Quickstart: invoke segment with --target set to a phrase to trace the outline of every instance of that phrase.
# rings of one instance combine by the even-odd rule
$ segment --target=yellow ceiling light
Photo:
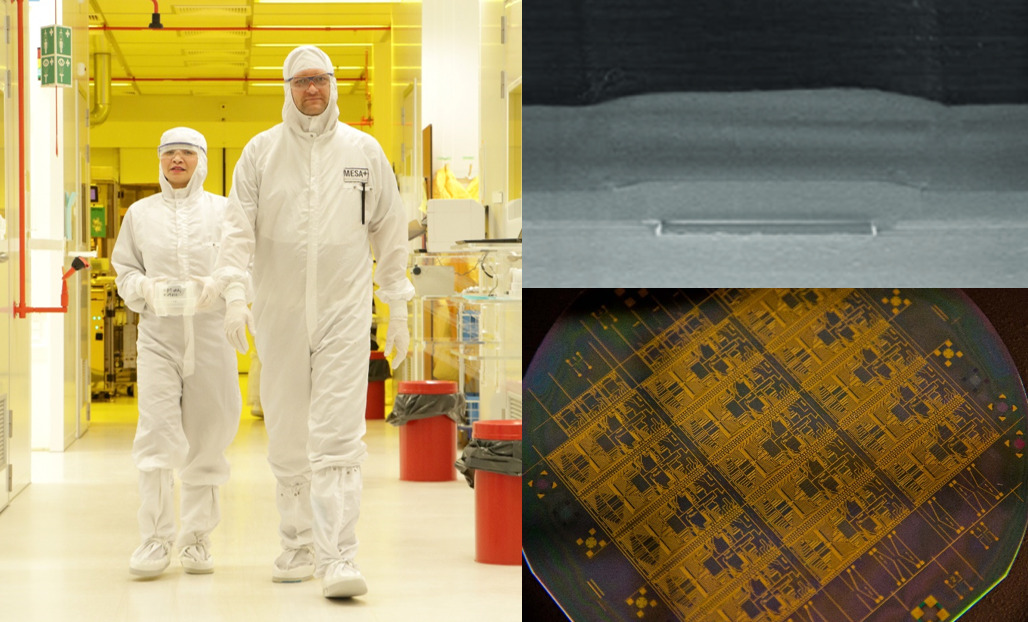
[[[301,4],[307,4],[330,3],[334,4],[339,3],[382,4],[402,3],[405,0],[257,0],[258,2],[263,3]]]
[[[283,88],[282,82],[250,82],[248,86],[255,87],[273,87],[281,89]],[[338,81],[337,84],[339,86],[352,85],[356,83],[353,81]]]
[[[215,14],[249,15],[251,10],[249,6],[231,5],[178,5],[174,4],[170,7],[172,13],[184,15],[191,14],[204,14],[208,15]]]
[[[254,66],[252,70],[278,71],[281,71],[282,67],[280,66]],[[363,70],[365,66],[336,66],[334,71],[355,70]]]
[[[309,45],[313,45],[320,48],[333,47],[371,47],[372,43],[306,43]],[[255,43],[252,47],[281,47],[294,48],[301,44],[297,43]]]
[[[330,30],[338,32],[353,30],[372,30],[381,31],[390,30],[390,25],[381,23],[373,24],[360,24],[328,25],[324,23],[314,23],[312,24],[265,25],[263,26],[253,26],[251,30],[258,31],[265,31],[269,32],[282,31],[284,32],[309,29],[309,30],[322,31]]]

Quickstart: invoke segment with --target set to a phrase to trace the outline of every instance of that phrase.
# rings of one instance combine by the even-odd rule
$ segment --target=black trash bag
[[[465,416],[465,396],[461,393],[456,394],[398,394],[395,399],[393,410],[387,417],[387,422],[395,426],[404,425],[410,421],[444,415],[460,425]]]
[[[464,449],[461,457],[456,461],[455,466],[465,477],[469,485],[474,489],[474,472],[479,469],[495,473],[520,477],[522,473],[522,442],[518,440],[489,440],[473,438]]]
[[[369,382],[383,381],[391,377],[391,371],[389,362],[385,359],[374,359],[369,361]]]

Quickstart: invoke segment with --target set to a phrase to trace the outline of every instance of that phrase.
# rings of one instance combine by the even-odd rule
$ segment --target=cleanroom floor
[[[399,481],[398,429],[382,421],[368,421],[369,457],[363,469],[364,493],[358,531],[360,549],[357,560],[367,578],[369,594],[355,599],[331,600],[322,597],[319,579],[293,584],[277,584],[270,581],[271,563],[279,553],[273,477],[266,461],[266,434],[263,422],[244,409],[239,432],[227,453],[232,469],[230,481],[222,489],[222,522],[212,535],[215,572],[209,575],[186,575],[175,557],[166,572],[156,580],[136,580],[128,573],[128,560],[139,539],[136,517],[138,507],[137,476],[130,454],[135,425],[135,400],[121,397],[110,403],[93,403],[91,429],[63,453],[32,452],[32,481],[0,515],[0,620],[65,620],[111,622],[298,621],[335,620],[389,622],[488,618],[513,622],[522,620],[521,577],[516,567],[475,563],[474,493],[462,479],[435,484]]]

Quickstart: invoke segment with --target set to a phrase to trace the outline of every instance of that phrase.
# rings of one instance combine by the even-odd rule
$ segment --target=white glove
[[[236,299],[227,304],[224,323],[226,337],[229,343],[241,354],[248,352],[249,346],[246,335],[246,331],[248,327],[251,333],[256,335],[253,314],[243,299]]]
[[[196,309],[199,311],[210,307],[217,299],[220,295],[217,285],[212,277],[207,276],[205,277],[194,277],[195,280],[201,284],[202,289],[197,299]]]
[[[155,308],[154,302],[155,296],[155,289],[157,280],[147,277],[143,277],[139,282],[139,291],[144,300],[147,307],[153,312]]]
[[[386,339],[384,347],[384,353],[388,356],[390,352],[396,350],[392,361],[391,369],[396,369],[405,359],[410,342],[409,330],[407,324],[407,317],[406,313],[396,313],[391,305],[390,310],[391,314],[389,320]],[[406,304],[401,301],[397,303],[397,306]]]

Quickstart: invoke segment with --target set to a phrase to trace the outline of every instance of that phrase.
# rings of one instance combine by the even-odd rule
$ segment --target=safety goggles
[[[168,143],[159,147],[158,150],[160,158],[171,158],[177,153],[183,156],[194,156],[204,150],[197,145],[186,143]]]
[[[290,78],[287,82],[291,84],[292,88],[299,89],[307,89],[312,83],[319,87],[323,87],[327,85],[333,75],[332,73],[326,73],[312,76]]]

